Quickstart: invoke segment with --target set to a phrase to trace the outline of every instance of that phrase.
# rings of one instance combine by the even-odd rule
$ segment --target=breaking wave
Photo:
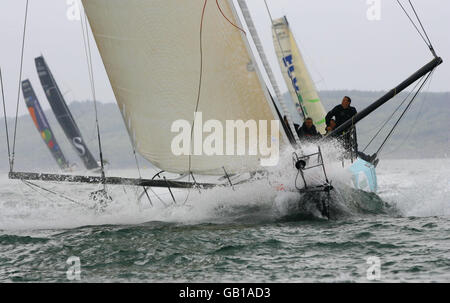
[[[152,221],[172,222],[185,224],[241,222],[252,223],[270,222],[281,220],[324,219],[315,203],[310,203],[313,197],[296,192],[294,182],[297,172],[292,166],[292,149],[281,152],[279,166],[270,168],[269,178],[265,177],[247,184],[230,187],[217,188],[203,191],[190,190],[187,198],[187,190],[173,190],[177,204],[166,208],[151,191],[150,194],[153,208],[145,197],[138,201],[141,189],[132,187],[116,186],[107,187],[114,200],[104,213],[99,213],[92,209],[93,203],[87,195],[99,187],[90,185],[48,184],[43,185],[68,197],[74,198],[78,203],[38,190],[34,190],[19,182],[7,180],[4,176],[0,182],[1,202],[0,229],[6,230],[68,228],[89,225],[118,224],[136,224]],[[378,195],[351,189],[351,174],[344,168],[337,157],[340,153],[340,149],[331,143],[324,151],[324,160],[327,170],[327,174],[335,189],[332,193],[330,207],[332,218],[337,219],[359,216],[384,214],[393,215],[418,216],[449,215],[449,206],[446,197],[448,193],[448,174],[438,160],[411,161],[405,160],[381,162],[379,169],[380,190]],[[167,189],[154,189],[155,193],[169,205],[172,199]],[[307,178],[316,182],[323,182],[323,173],[319,170],[311,171]],[[312,145],[305,148],[307,153],[317,151],[317,147]],[[130,172],[119,171],[114,173],[126,174]],[[411,169],[421,172],[411,174]],[[412,166],[411,162],[422,166]],[[433,165],[439,169],[432,169]]]

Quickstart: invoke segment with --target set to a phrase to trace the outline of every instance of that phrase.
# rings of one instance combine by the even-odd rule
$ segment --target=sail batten
[[[271,143],[270,121],[276,119],[273,110],[269,104],[266,89],[261,82],[240,30],[231,24],[238,25],[231,2],[224,0],[218,1],[221,11],[214,0],[206,2],[202,31],[202,49],[200,49],[200,27],[205,0],[178,1],[174,0],[130,0],[125,2],[118,0],[83,0],[84,7],[118,104],[123,113],[129,133],[135,137],[137,151],[156,166],[169,172],[184,173],[190,170],[195,173],[223,175],[223,166],[230,173],[254,170],[258,168],[261,155],[174,155],[171,144],[177,133],[171,131],[172,123],[181,120],[193,122],[195,109],[202,113],[203,121],[217,120],[225,127],[227,120],[257,121],[264,120],[269,123],[268,139]],[[199,86],[201,65],[203,70]],[[196,100],[200,94],[198,106]]]

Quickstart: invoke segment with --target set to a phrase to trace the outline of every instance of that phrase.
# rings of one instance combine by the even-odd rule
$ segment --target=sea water
[[[450,159],[422,159],[418,160],[382,160],[378,167],[379,196],[347,193],[345,186],[335,183],[337,199],[333,202],[342,210],[331,221],[312,211],[307,215],[297,208],[289,207],[302,202],[299,194],[285,190],[291,177],[271,183],[262,180],[240,188],[224,188],[207,191],[174,192],[177,204],[165,207],[150,191],[152,207],[146,196],[137,201],[142,192],[139,188],[116,186],[107,187],[114,201],[102,212],[96,211],[88,201],[88,193],[98,186],[42,183],[49,192],[18,181],[8,180],[5,172],[0,176],[0,282],[25,282],[29,281],[50,282],[121,282],[308,282],[450,282]],[[166,189],[155,189],[156,194],[166,203],[172,198]],[[74,264],[78,266],[79,275],[74,277],[69,274]],[[338,174],[332,170],[329,178],[336,179]]]

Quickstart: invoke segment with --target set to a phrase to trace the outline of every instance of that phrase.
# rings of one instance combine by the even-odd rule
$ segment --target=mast
[[[267,57],[265,53],[260,39],[255,27],[245,0],[237,0],[240,7],[246,23],[255,45],[271,84],[274,90],[276,97],[281,105],[282,109],[284,113],[287,118],[290,130],[296,142],[299,143],[299,139],[297,133],[293,124],[292,118],[290,112],[285,103],[276,81],[272,70],[269,64]],[[280,122],[284,125],[284,120]]]
[[[283,108],[283,112],[287,112],[287,109],[282,98],[277,84],[263,49],[257,33],[245,2],[245,0],[238,0],[240,8],[256,47],[272,86],[273,86],[276,96]],[[285,124],[271,95],[266,85],[256,61],[255,56],[250,46],[250,44],[245,34],[241,32],[242,41],[244,42],[248,55],[251,60],[259,81],[261,83],[261,87],[265,87],[264,94],[266,100],[275,118],[280,118],[280,124],[284,126],[279,130],[286,142],[290,142],[291,140],[289,135],[286,130]],[[242,28],[242,25],[236,9],[232,0],[228,0],[230,8],[238,26]],[[287,118],[290,121],[288,127],[295,130],[294,126],[290,117],[289,112]],[[299,141],[298,137],[295,131],[294,140],[297,144]]]
[[[42,85],[50,105],[56,117],[64,132],[84,164],[87,169],[95,169],[100,167],[86,145],[83,139],[80,131],[70,111],[58,86],[43,56],[40,56],[35,59],[36,68]]]
[[[354,125],[363,119],[382,105],[394,97],[413,83],[431,71],[443,62],[442,57],[436,57],[421,68],[408,78],[380,98],[345,122],[335,129],[329,134],[325,137],[329,137],[338,134],[343,131],[348,129],[350,126]]]
[[[48,148],[61,169],[65,169],[69,167],[69,164],[65,158],[56,140],[53,132],[35,94],[34,90],[29,80],[22,81],[22,90],[25,102],[28,109],[31,117],[37,129]]]

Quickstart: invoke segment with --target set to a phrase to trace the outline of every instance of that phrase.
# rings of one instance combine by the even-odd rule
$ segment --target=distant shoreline
[[[396,130],[381,154],[381,159],[442,159],[447,157],[450,149],[450,105],[450,92],[430,92],[420,94]],[[121,114],[116,103],[106,103],[98,102],[99,120],[104,151],[104,158],[109,160],[111,169],[134,168],[136,165],[127,131]],[[56,163],[34,127],[31,117],[27,114],[19,116],[16,149],[16,170],[26,170],[57,169]],[[95,119],[92,101],[74,101],[69,104],[72,113],[80,128],[84,139],[94,155],[98,155],[98,147],[95,129]],[[407,93],[402,93],[376,111],[357,125],[358,136],[360,149],[363,148],[380,126],[404,98]],[[384,93],[379,91],[373,92],[353,90],[329,90],[319,92],[326,110],[329,110],[341,101],[344,94],[352,97],[352,104],[357,110],[361,110]],[[45,112],[60,147],[71,163],[76,163],[79,167],[83,167],[73,149],[56,120],[52,111],[48,109]],[[0,118],[0,151],[0,170],[7,171],[8,167],[6,141],[4,127],[4,118]],[[292,113],[296,114],[294,104],[290,100],[289,94],[285,93],[284,98]],[[138,156],[140,163],[143,167],[152,165],[142,157]],[[379,143],[375,142],[368,148],[367,153],[373,152]],[[14,119],[8,118],[9,125],[13,125]],[[301,118],[297,115],[296,122],[301,122]],[[46,100],[42,100],[43,105],[47,104]]]

